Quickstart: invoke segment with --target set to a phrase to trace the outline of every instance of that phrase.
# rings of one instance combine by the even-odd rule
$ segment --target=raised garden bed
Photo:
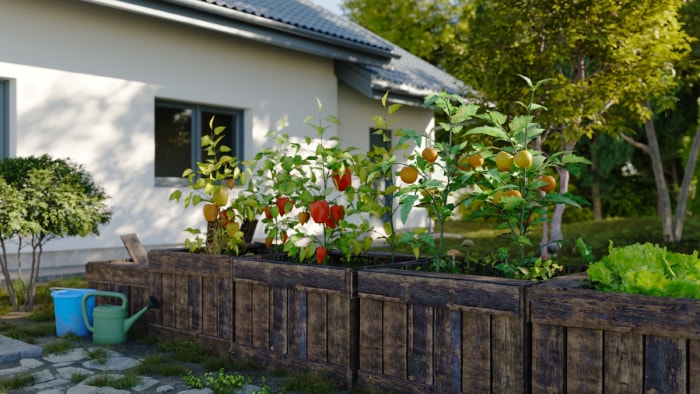
[[[358,383],[374,388],[396,392],[445,393],[469,392],[482,393],[529,393],[529,330],[524,292],[534,282],[518,280],[381,268],[359,271],[360,323]]]
[[[657,297],[604,292],[587,289],[585,273],[545,281],[528,289],[528,298],[532,328],[532,392],[641,393],[700,393],[700,300]]]

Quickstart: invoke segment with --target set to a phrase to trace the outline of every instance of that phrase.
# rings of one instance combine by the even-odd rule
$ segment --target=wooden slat
[[[526,357],[527,353],[525,346],[525,325],[522,319],[506,315],[499,315],[492,315],[492,354],[493,360],[492,377],[493,391],[501,393],[518,393],[523,392],[525,385],[525,372],[529,367],[530,358]]]
[[[461,391],[461,373],[462,369],[461,360],[461,353],[462,349],[461,342],[461,312],[441,309],[436,309],[435,314],[435,385],[441,389],[450,392],[457,392]]]
[[[308,310],[307,308],[308,320],[307,324],[308,330],[308,348],[307,355],[310,360],[325,362],[328,360],[327,342],[328,324],[327,326],[328,309],[326,295],[321,293],[307,292],[307,298]]]
[[[335,294],[327,294],[328,318],[328,362],[340,365],[350,365],[350,352],[348,339],[352,338],[349,325],[350,301],[345,297]]]
[[[301,358],[307,358],[307,346],[308,342],[307,333],[307,293],[304,291],[289,289],[288,294],[289,339],[289,354]]]
[[[161,326],[174,328],[175,326],[176,297],[175,286],[175,275],[169,274],[162,274],[162,297],[161,301],[162,319]]]
[[[643,359],[643,336],[634,334],[605,331],[604,336],[604,393],[624,393],[639,392],[643,387],[643,376],[644,372]]]
[[[174,316],[174,327],[179,330],[188,331],[190,328],[190,310],[188,302],[188,296],[189,292],[188,287],[189,283],[188,276],[179,275],[175,275],[174,280],[174,301],[175,305]]]
[[[336,292],[345,293],[346,287],[346,269],[339,267],[310,265],[306,264],[292,264],[280,262],[264,262],[241,258],[234,258],[233,263],[234,280],[244,280],[254,283],[258,283],[280,288],[311,289],[315,291],[325,290],[329,292]]]
[[[574,392],[583,394],[592,393],[603,393],[603,332],[599,330],[593,330],[573,328],[567,329],[566,347],[567,365],[567,372],[566,383],[568,392]]]
[[[288,289],[273,288],[271,291],[272,293],[271,324],[270,349],[275,353],[284,354],[288,353],[288,296]]]
[[[478,313],[462,312],[462,350],[463,354],[462,385],[464,391],[478,393],[486,393],[491,392],[491,322],[489,314]]]
[[[564,383],[565,371],[565,329],[561,327],[541,324],[533,324],[532,327],[532,393],[563,393],[565,389]]]
[[[408,305],[408,315],[407,340],[408,346],[407,353],[407,379],[412,382],[429,385],[434,384],[434,349],[434,308],[423,306],[418,306]]]
[[[251,318],[252,328],[252,346],[265,349],[269,349],[270,343],[270,307],[271,303],[270,296],[270,290],[268,286],[258,285],[251,286],[252,302]]]
[[[390,302],[383,302],[383,308],[382,329],[383,341],[382,345],[383,365],[384,374],[406,379],[407,374],[406,358],[407,356],[407,313],[405,304]]]
[[[163,299],[163,283],[162,279],[163,275],[159,273],[151,273],[148,275],[150,283],[150,294],[158,301],[160,305],[156,312],[152,314],[151,318],[150,323],[157,325],[161,325],[162,323],[164,306],[162,301]]]
[[[689,355],[688,360],[689,366],[688,370],[689,380],[688,393],[700,393],[700,341],[694,340],[688,340],[688,351]]]
[[[247,345],[252,345],[252,305],[253,301],[252,296],[252,285],[240,283],[236,283],[235,294],[235,310],[234,314],[236,323],[234,328],[235,332],[234,337],[235,342]]]
[[[382,313],[383,309],[381,301],[374,300],[363,297],[360,301],[360,331],[359,346],[360,350],[359,355],[359,369],[364,370],[382,373],[383,346],[382,345]]]
[[[673,393],[680,393],[686,391],[688,378],[687,371],[687,351],[686,340],[675,338],[669,338],[650,336],[645,337],[644,392]]]
[[[217,312],[218,316],[218,337],[224,340],[231,341],[234,336],[233,318],[234,312],[234,298],[233,283],[230,278],[221,278],[214,281],[218,284]]]
[[[189,330],[193,332],[200,333],[202,332],[202,278],[198,276],[190,276],[188,286],[188,306],[190,313],[189,312],[190,319]]]
[[[201,333],[208,336],[217,337],[219,334],[219,312],[220,304],[218,280],[211,278],[202,278],[202,328]]]
[[[147,252],[135,233],[121,235],[120,237],[129,255],[134,262],[138,264],[148,264],[148,259]]]

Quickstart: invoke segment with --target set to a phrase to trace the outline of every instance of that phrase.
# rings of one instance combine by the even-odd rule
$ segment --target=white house
[[[234,131],[231,142],[240,158],[249,159],[266,143],[265,134],[285,118],[291,135],[308,135],[309,127],[302,124],[304,117],[337,115],[342,125],[332,129],[346,145],[369,149],[371,116],[383,112],[379,99],[389,90],[389,100],[406,104],[394,127],[429,131],[433,125],[432,111],[422,108],[422,99],[429,93],[442,91],[459,92],[464,86],[453,77],[362,28],[306,0],[2,0],[0,14],[0,157],[48,154],[81,163],[106,189],[114,215],[110,224],[101,228],[100,237],[60,239],[47,244],[42,267],[76,267],[79,271],[87,261],[128,258],[118,235],[135,232],[147,248],[180,246],[187,235],[183,230],[200,220],[201,213],[167,200],[182,172],[197,159],[200,132],[212,113]],[[166,137],[177,125],[183,145],[176,145]],[[176,125],[165,121],[179,112],[184,123]],[[316,97],[324,104],[322,114],[317,113]]]

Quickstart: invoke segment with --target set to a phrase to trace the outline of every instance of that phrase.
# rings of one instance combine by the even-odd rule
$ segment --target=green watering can
[[[127,317],[127,298],[123,293],[100,291],[85,293],[82,299],[82,311],[83,319],[88,330],[93,333],[93,342],[107,344],[118,344],[126,341],[128,331],[139,317],[148,310],[149,307],[158,308],[160,303],[154,297],[150,297],[148,305],[130,317]],[[88,298],[98,296],[121,298],[121,305],[102,305],[94,307],[92,315],[94,324],[91,325],[88,318],[87,305]]]

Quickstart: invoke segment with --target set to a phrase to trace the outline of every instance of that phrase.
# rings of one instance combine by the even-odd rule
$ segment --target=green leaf
[[[480,126],[471,129],[464,134],[469,135],[481,134],[486,135],[497,138],[501,140],[509,140],[508,135],[500,128],[493,126]]]
[[[411,211],[413,210],[415,202],[420,198],[416,195],[406,195],[401,199],[400,210],[400,217],[403,223],[405,224]]]

